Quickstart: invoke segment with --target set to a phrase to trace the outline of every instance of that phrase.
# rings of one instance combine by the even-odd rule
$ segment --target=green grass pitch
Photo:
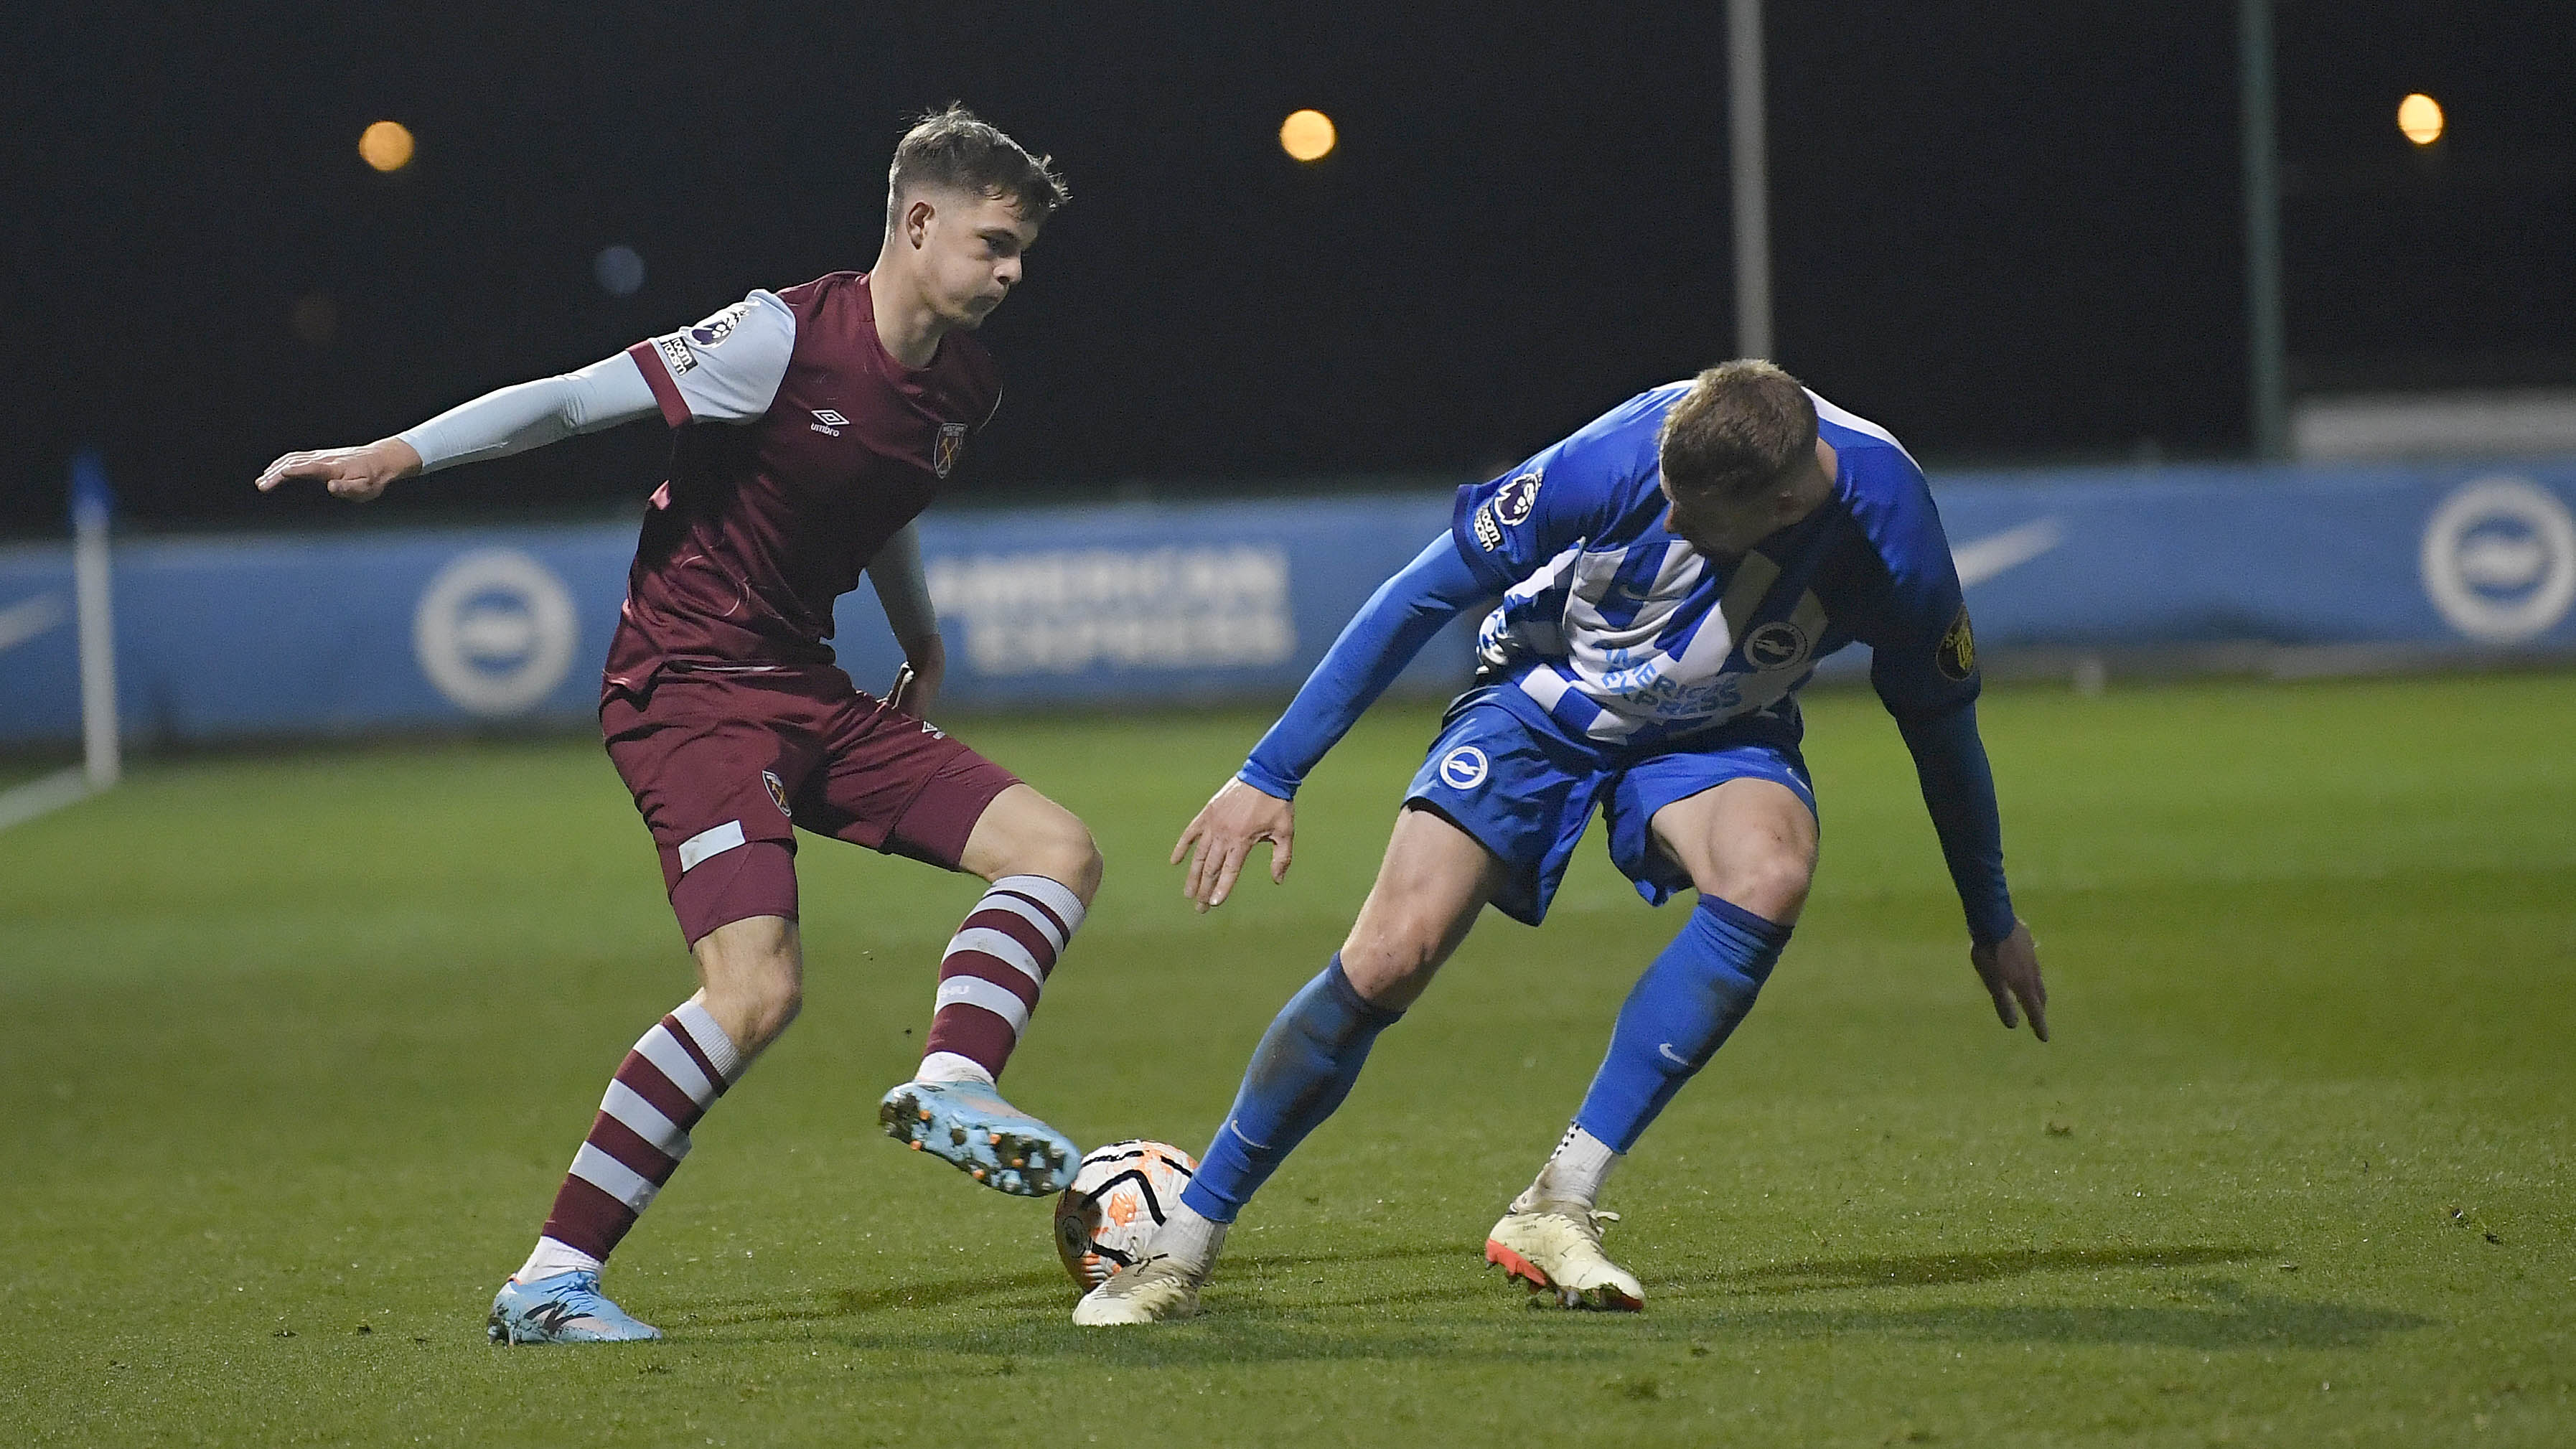
[[[149,764],[119,790],[0,837],[0,1439],[13,1443],[894,1443],[2563,1444],[2575,1441],[2576,676],[1992,693],[1983,713],[2002,788],[2015,893],[2051,973],[2053,1045],[1998,1028],[1965,960],[1964,932],[1896,734],[1864,694],[1813,700],[1811,746],[1826,817],[1819,888],[1761,1007],[1610,1184],[1614,1249],[1649,1286],[1642,1317],[1537,1312],[1479,1263],[1482,1233],[1557,1136],[1596,1064],[1617,1000],[1681,918],[1642,906],[1590,844],[1542,932],[1491,917],[1238,1229],[1199,1322],[1143,1331],[1075,1331],[1042,1204],[1000,1197],[879,1137],[872,1103],[913,1061],[940,946],[974,889],[910,864],[809,840],[802,856],[811,981],[805,1018],[698,1132],[698,1149],[612,1265],[611,1290],[671,1340],[610,1350],[490,1348],[483,1309],[526,1248],[610,1071],[635,1036],[690,988],[647,843],[607,762],[588,741],[351,750]],[[1200,1149],[1271,1012],[1339,944],[1433,717],[1407,707],[1372,714],[1304,794],[1296,873],[1198,918],[1163,861],[1173,835],[1258,732],[1254,716],[964,724],[965,734],[1091,820],[1111,862],[1107,886],[1010,1077],[1014,1095],[1088,1143],[1144,1134]]]

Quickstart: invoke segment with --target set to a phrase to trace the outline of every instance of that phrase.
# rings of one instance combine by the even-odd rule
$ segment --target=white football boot
[[[1617,1221],[1617,1215],[1562,1201],[1543,1200],[1524,1210],[1509,1211],[1494,1227],[1485,1246],[1486,1262],[1504,1268],[1508,1277],[1523,1281],[1533,1294],[1548,1293],[1560,1307],[1634,1312],[1642,1309],[1642,1286],[1634,1275],[1607,1257],[1601,1246],[1603,1223]]]
[[[1195,1315],[1205,1270],[1193,1270],[1168,1254],[1153,1254],[1134,1264],[1122,1268],[1079,1300],[1073,1311],[1073,1322],[1078,1326],[1111,1326],[1181,1320]]]

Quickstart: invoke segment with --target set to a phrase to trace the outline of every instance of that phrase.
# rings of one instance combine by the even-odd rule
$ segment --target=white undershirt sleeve
[[[420,455],[424,473],[461,463],[497,458],[656,414],[656,399],[634,359],[623,352],[574,372],[497,390],[441,414],[398,435]]]
[[[907,647],[938,632],[935,611],[925,579],[916,524],[908,524],[890,538],[866,568],[895,638]]]

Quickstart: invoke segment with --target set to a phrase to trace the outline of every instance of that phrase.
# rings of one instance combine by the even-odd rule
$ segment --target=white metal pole
[[[1768,210],[1762,12],[1760,0],[1728,0],[1729,99],[1738,356],[1771,357],[1774,344]]]
[[[114,786],[121,773],[109,541],[109,495],[103,468],[95,454],[84,453],[73,461],[74,571],[87,781],[93,791]]]
[[[2289,454],[2285,376],[2285,328],[2281,273],[2280,194],[2275,108],[2273,0],[2239,0],[2240,141],[2245,214],[2248,315],[2249,413],[2256,455],[2270,461]]]

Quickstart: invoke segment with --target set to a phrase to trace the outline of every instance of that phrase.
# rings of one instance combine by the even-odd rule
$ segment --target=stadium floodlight
[[[2410,142],[2419,147],[2430,146],[2441,138],[2445,129],[2445,116],[2440,104],[2428,95],[2419,92],[2405,95],[2397,111],[2397,123],[2400,130]]]
[[[388,173],[404,168],[414,158],[416,140],[408,128],[395,121],[381,120],[371,124],[363,131],[358,148],[363,161],[377,172]]]
[[[71,485],[75,609],[83,719],[84,763],[0,793],[0,830],[30,820],[117,784],[121,774],[109,545],[111,499],[102,462],[95,453],[85,451],[73,459]]]
[[[1287,154],[1301,163],[1312,163],[1320,160],[1331,152],[1337,144],[1337,130],[1330,118],[1318,110],[1301,109],[1291,113],[1283,122],[1279,132],[1280,145]]]

